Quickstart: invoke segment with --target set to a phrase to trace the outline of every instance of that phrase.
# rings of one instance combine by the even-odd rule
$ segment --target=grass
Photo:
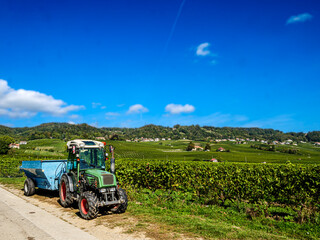
[[[190,202],[185,202],[183,198],[169,199],[158,192],[149,193],[138,191],[129,190],[130,201],[128,209],[129,213],[147,222],[157,222],[166,225],[173,230],[182,233],[187,233],[193,237],[202,237],[206,239],[317,239],[320,235],[320,227],[316,224],[304,223],[306,224],[300,224],[284,219],[276,220],[272,217],[267,218],[263,216],[252,217],[245,212],[245,208],[239,210],[237,207],[232,205],[223,207],[212,205],[203,205]],[[285,212],[289,212],[289,210],[281,209]]]
[[[24,177],[11,178],[7,178],[1,177],[0,179],[0,183],[6,186],[19,189],[22,189],[24,185],[24,182],[26,178]]]

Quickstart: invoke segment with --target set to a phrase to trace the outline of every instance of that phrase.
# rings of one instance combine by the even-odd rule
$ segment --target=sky
[[[168,126],[198,124],[202,126],[256,127],[277,129],[285,132],[294,131],[306,132],[320,129],[320,0],[290,0],[230,1],[179,0],[127,1],[122,0],[86,1],[38,1],[0,0],[0,124],[12,127],[34,126],[48,122],[67,122],[71,124],[85,123],[98,127],[139,127],[149,124]]]

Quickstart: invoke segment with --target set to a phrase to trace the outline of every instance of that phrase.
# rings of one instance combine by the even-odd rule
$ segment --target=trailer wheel
[[[29,196],[33,195],[35,192],[35,186],[34,182],[31,178],[27,178],[24,183],[24,195]]]
[[[112,212],[114,213],[121,214],[119,213],[124,213],[126,211],[128,203],[128,200],[125,190],[124,190],[121,188],[119,188],[118,191],[119,198],[124,200],[124,202],[119,205],[118,205],[111,209]]]
[[[62,206],[66,208],[67,207],[71,206],[73,204],[73,200],[72,195],[70,191],[69,183],[68,179],[66,175],[63,175],[61,178],[59,188],[59,192],[60,202]]]
[[[98,201],[97,197],[93,192],[87,191],[81,194],[81,195],[78,203],[81,216],[83,218],[87,220],[89,220],[97,217],[98,211]]]

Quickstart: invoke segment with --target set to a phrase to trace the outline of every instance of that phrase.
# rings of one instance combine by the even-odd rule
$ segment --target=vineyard
[[[294,206],[304,205],[305,206],[316,206],[320,201],[320,165],[315,165],[303,166],[288,164],[284,165],[246,164],[221,164],[182,162],[170,162],[156,161],[144,162],[122,161],[117,164],[117,174],[120,180],[121,184],[138,188],[146,188],[154,191],[158,189],[187,192],[192,194],[195,199],[214,204],[219,204],[223,203],[227,200],[232,201],[245,201],[251,203],[267,202],[271,203],[286,204]]]

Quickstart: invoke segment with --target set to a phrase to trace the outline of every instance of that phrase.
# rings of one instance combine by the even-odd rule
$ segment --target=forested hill
[[[68,140],[78,138],[85,138],[106,137],[106,139],[131,139],[144,137],[145,138],[166,138],[177,139],[206,140],[243,138],[271,140],[283,141],[289,139],[296,141],[307,141],[316,142],[320,141],[320,131],[314,131],[306,133],[300,132],[293,132],[285,133],[279,130],[255,128],[212,127],[208,126],[201,127],[198,125],[184,126],[176,125],[173,127],[166,127],[154,125],[148,125],[138,128],[98,128],[85,124],[51,123],[46,123],[34,127],[12,128],[0,125],[0,135],[6,135],[11,136],[18,140],[28,140],[48,138],[63,139]]]

